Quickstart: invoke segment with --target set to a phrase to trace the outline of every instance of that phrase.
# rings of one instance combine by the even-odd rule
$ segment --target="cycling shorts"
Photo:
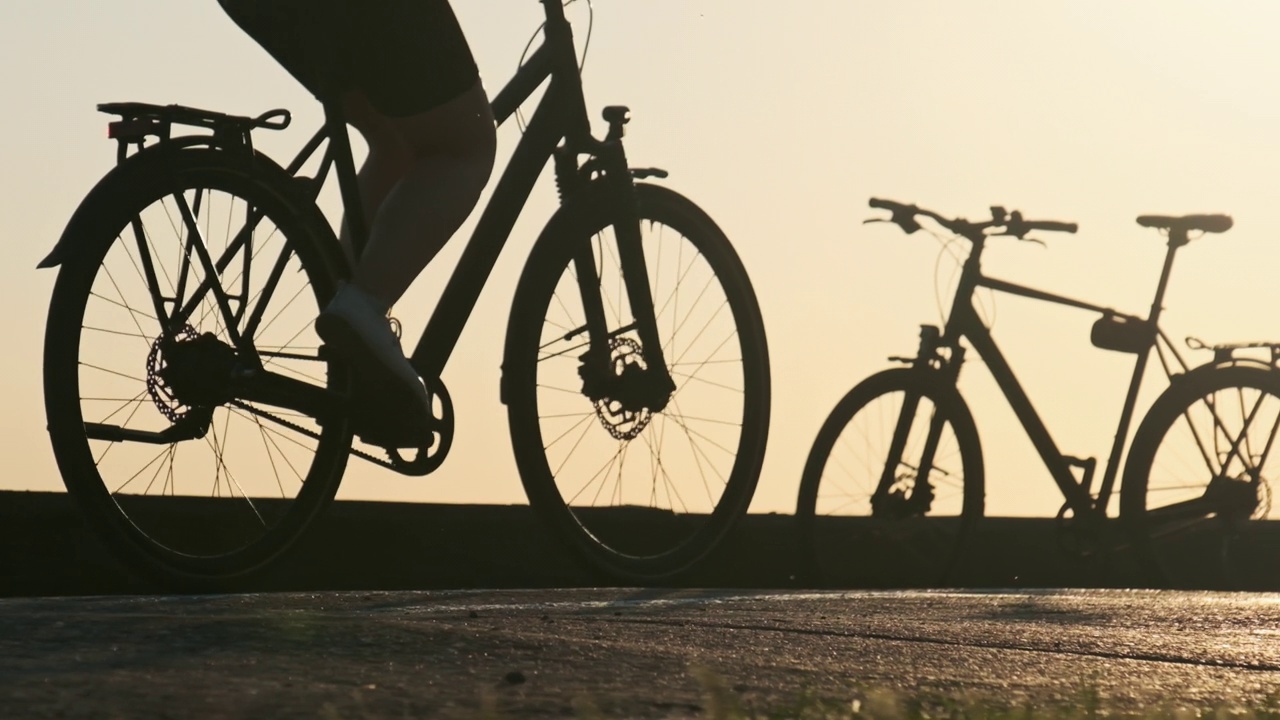
[[[427,111],[461,95],[478,81],[478,69],[448,0],[217,0],[229,16],[319,99],[338,98],[349,90],[361,90],[379,112],[392,117],[405,117]]]

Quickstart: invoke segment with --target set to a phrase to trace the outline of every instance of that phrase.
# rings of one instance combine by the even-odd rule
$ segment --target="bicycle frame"
[[[1157,325],[1178,244],[1170,242],[1153,302],[1145,319],[1100,306],[983,275],[979,263],[986,239],[972,236],[972,250],[964,265],[948,319],[942,335],[924,332],[919,362],[931,363],[942,361],[951,382],[956,381],[963,359],[962,338],[966,339],[983,360],[1076,517],[1104,516],[1117,476],[1143,376],[1153,347],[1157,350],[1166,374],[1171,377],[1174,371],[1165,355],[1167,349],[1181,369],[1186,370],[1187,364]],[[973,294],[979,287],[995,291],[1112,316],[1139,323],[1145,331],[1145,340],[1137,355],[1128,390],[1096,500],[1091,495],[1094,461],[1070,457],[1061,452],[973,304]],[[950,358],[941,361],[937,348],[947,348]],[[1077,479],[1072,471],[1073,466],[1083,470],[1083,478]]]
[[[578,170],[577,155],[595,156],[621,198],[629,198],[633,183],[620,142],[626,109],[620,108],[605,111],[612,128],[604,141],[592,137],[570,25],[558,0],[541,0],[546,12],[545,41],[491,102],[495,120],[500,127],[549,78],[549,83],[469,240],[410,359],[419,374],[428,379],[440,376],[522,209],[548,158],[562,154],[573,159],[571,170],[556,165],[564,202],[564,184],[574,182]],[[317,192],[330,166],[335,166],[349,229],[357,256],[366,244],[367,237],[347,128],[337,103],[325,103],[326,121],[286,169],[295,176],[325,141],[329,140],[317,179]],[[638,319],[638,329],[651,363],[666,372],[656,331],[634,203],[616,202],[620,220],[617,230],[626,287]],[[589,257],[576,262],[593,350],[607,354],[604,308],[598,294],[595,266]]]

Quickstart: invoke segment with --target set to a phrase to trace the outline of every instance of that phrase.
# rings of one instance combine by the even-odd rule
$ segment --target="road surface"
[[[1099,705],[1114,711],[1233,706],[1280,708],[1280,595],[1099,591],[818,593],[678,590],[533,590],[9,599],[0,601],[0,707],[7,718],[181,718],[628,717],[788,716],[809,713],[891,715],[895,702],[912,714],[913,703],[1045,708]]]

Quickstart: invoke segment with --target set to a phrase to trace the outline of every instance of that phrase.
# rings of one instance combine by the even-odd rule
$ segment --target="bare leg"
[[[468,216],[487,183],[492,169],[496,143],[494,122],[484,89],[479,83],[450,102],[419,115],[402,118],[387,117],[374,110],[363,95],[355,91],[343,99],[348,120],[362,133],[369,145],[369,154],[358,175],[366,219],[370,218],[370,240],[355,269],[353,282],[388,308],[393,305]]]

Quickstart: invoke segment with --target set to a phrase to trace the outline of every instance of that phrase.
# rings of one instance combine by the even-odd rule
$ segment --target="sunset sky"
[[[670,170],[666,184],[695,200],[721,224],[743,257],[763,309],[773,365],[773,429],[754,510],[791,512],[807,447],[831,406],[859,379],[914,349],[918,323],[937,322],[953,266],[928,234],[904,235],[889,225],[863,226],[869,196],[886,197],[980,220],[993,203],[1022,210],[1028,217],[1079,222],[1079,235],[1042,235],[1045,245],[994,240],[985,256],[989,274],[1145,315],[1165,248],[1159,236],[1132,223],[1140,213],[1226,212],[1237,220],[1231,233],[1201,239],[1182,251],[1175,266],[1163,325],[1175,339],[1193,335],[1210,342],[1280,338],[1275,277],[1280,261],[1280,72],[1280,3],[1218,0],[892,1],[597,0],[584,78],[589,105],[627,104],[633,109],[627,151],[635,164]],[[36,270],[84,193],[115,161],[97,102],[127,100],[198,105],[247,115],[282,106],[295,111],[295,128],[259,138],[259,147],[280,156],[292,154],[319,122],[318,104],[208,0],[9,0],[0,5],[0,71],[6,95],[1,118],[0,210],[6,241],[0,272],[4,317],[3,489],[61,489],[44,425],[40,380],[44,321],[55,272]],[[458,408],[458,439],[442,471],[410,480],[353,460],[339,497],[444,502],[523,503],[497,390],[504,323],[525,252],[555,205],[550,179],[545,177],[503,256],[444,377]],[[1087,337],[1094,315],[1007,297],[985,298],[995,336],[1065,453],[1106,459],[1133,358],[1092,348]],[[961,383],[976,417],[987,461],[987,514],[1051,515],[1062,499],[974,354]],[[455,6],[491,95],[508,79],[542,14],[535,0],[456,0]],[[412,344],[464,240],[457,238],[396,309]],[[513,123],[499,130],[501,164],[519,136]],[[569,8],[581,45],[586,33],[586,0]],[[1163,384],[1153,374],[1139,407],[1144,410]]]

